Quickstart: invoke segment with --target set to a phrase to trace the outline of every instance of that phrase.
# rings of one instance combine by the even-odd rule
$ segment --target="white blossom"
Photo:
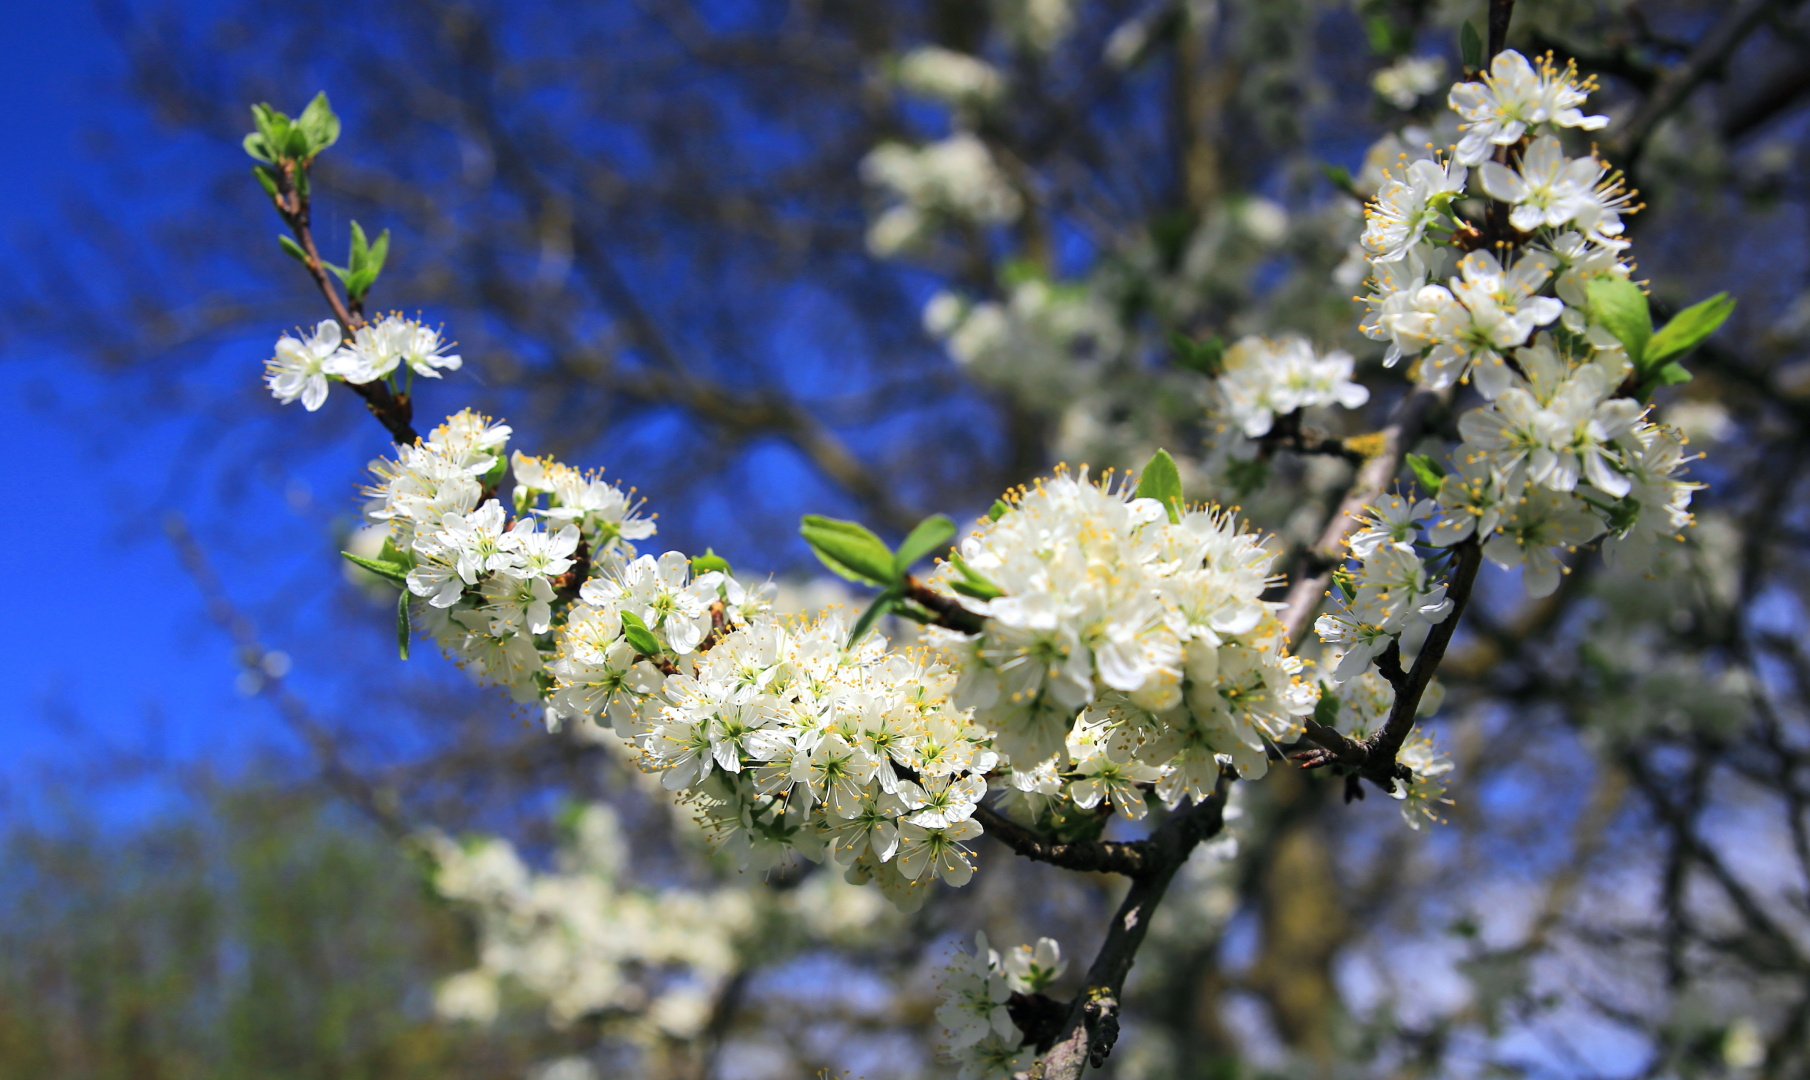
[[[1293,335],[1275,340],[1256,337],[1244,337],[1224,352],[1224,371],[1216,383],[1228,417],[1247,437],[1260,437],[1270,430],[1275,418],[1303,408],[1336,404],[1348,409],[1360,407],[1369,400],[1369,390],[1352,380],[1354,357],[1340,349],[1318,356],[1305,338]]]
[[[405,363],[416,375],[439,379],[441,370],[458,370],[463,362],[459,355],[445,353],[450,343],[443,341],[439,331],[394,313],[357,328],[349,345],[343,371],[347,381],[362,384],[385,378]]]
[[[1455,159],[1463,165],[1478,165],[1487,160],[1496,146],[1511,146],[1531,130],[1538,131],[1544,125],[1592,130],[1603,128],[1609,120],[1602,116],[1585,116],[1579,108],[1594,87],[1588,79],[1580,84],[1574,64],[1558,69],[1549,57],[1542,57],[1537,68],[1518,52],[1507,49],[1493,57],[1490,70],[1476,82],[1460,82],[1450,90],[1449,106],[1461,116],[1463,136],[1455,149]]]
[[[313,334],[304,339],[284,334],[275,345],[275,357],[267,362],[266,382],[277,401],[287,404],[300,398],[306,410],[311,412],[319,409],[327,398],[329,379],[345,376],[345,355],[341,347],[341,327],[335,319],[325,319],[318,324]]]

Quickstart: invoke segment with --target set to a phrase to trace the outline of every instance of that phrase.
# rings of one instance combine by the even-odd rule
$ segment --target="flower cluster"
[[[1336,404],[1351,410],[1369,401],[1369,390],[1351,380],[1355,358],[1340,349],[1317,356],[1308,340],[1295,334],[1274,340],[1254,336],[1241,339],[1224,352],[1222,374],[1215,382],[1226,417],[1248,437],[1257,438],[1269,433],[1276,418],[1304,408]]]
[[[1595,87],[1591,79],[1580,80],[1574,62],[1558,69],[1549,55],[1532,64],[1515,50],[1505,50],[1494,57],[1489,71],[1476,82],[1460,82],[1453,87],[1448,100],[1451,107],[1460,117],[1463,136],[1457,144],[1455,157],[1463,165],[1476,165],[1485,161],[1497,147],[1512,147],[1525,136],[1550,128],[1602,129],[1609,120],[1603,116],[1585,116],[1579,107]]]
[[[832,875],[814,875],[795,888],[778,891],[741,878],[710,886],[636,885],[624,839],[630,833],[611,806],[599,802],[562,814],[561,838],[551,867],[531,868],[507,840],[481,836],[455,842],[436,831],[416,836],[419,847],[432,863],[432,883],[439,895],[471,915],[477,940],[474,966],[439,983],[434,1010],[444,1019],[486,1024],[499,1017],[506,987],[539,1001],[557,1028],[584,1020],[641,1043],[685,1043],[699,1038],[737,978],[782,950],[871,941],[897,931],[897,919],[879,898]],[[774,924],[797,928],[780,943],[759,930]]]
[[[852,645],[840,613],[785,619],[771,611],[772,584],[747,585],[716,557],[638,554],[632,544],[654,532],[631,496],[595,477],[518,453],[504,463],[509,428],[464,411],[392,460],[377,460],[366,515],[390,531],[382,558],[414,598],[410,619],[483,681],[507,686],[519,701],[541,701],[549,726],[584,721],[613,730],[743,866],[768,867],[792,854],[833,861],[909,910],[938,879],[959,887],[972,877],[977,807],[992,785],[1036,812],[1059,801],[1084,810],[1104,805],[1141,818],[1153,793],[1172,806],[1210,793],[1225,762],[1252,776],[1266,768],[1266,743],[1287,738],[1316,701],[1263,594],[1274,554],[1228,514],[1134,497],[1128,485],[1062,473],[1003,502],[932,578],[933,589],[969,583],[959,602],[985,621],[978,635],[931,628],[927,648],[891,649],[877,634]],[[513,492],[496,490],[512,472]]]
[[[326,399],[330,382],[339,381],[360,385],[390,378],[400,366],[406,365],[411,374],[438,379],[442,370],[458,370],[463,362],[459,355],[446,352],[451,344],[443,340],[440,331],[394,313],[355,329],[351,342],[344,341],[341,325],[334,319],[320,321],[313,334],[305,338],[283,335],[276,345],[274,358],[267,362],[266,382],[275,398],[286,404],[300,399],[308,411],[318,410]]]
[[[487,838],[462,845],[436,833],[421,838],[433,864],[436,891],[478,915],[479,966],[443,981],[436,994],[436,1011],[446,1018],[486,1023],[498,1015],[500,982],[518,985],[545,1002],[551,1019],[560,1027],[602,1012],[632,1017],[670,1038],[694,1038],[705,1028],[720,990],[741,966],[742,944],[757,922],[756,902],[746,889],[636,889],[623,882],[622,826],[608,806],[592,805],[575,817],[572,842],[562,848],[561,865],[553,872],[533,873],[506,840]],[[681,972],[684,978],[654,977],[662,970]]]
[[[947,218],[987,225],[1014,221],[1022,210],[1022,199],[984,142],[971,132],[959,131],[941,140],[918,147],[890,141],[870,151],[860,167],[865,181],[888,192],[897,201],[874,221],[868,234],[868,247],[878,255],[889,256],[920,242],[940,219]]]
[[[453,416],[421,442],[400,448],[398,458],[372,462],[376,482],[367,489],[366,518],[389,527],[388,553],[407,570],[406,588],[417,599],[411,620],[483,681],[508,687],[518,702],[542,697],[545,665],[554,648],[555,603],[589,565],[613,566],[635,553],[630,541],[652,535],[654,523],[639,516],[637,504],[619,488],[558,463],[516,455],[513,521],[495,494],[508,466],[503,455],[512,430],[467,410]]]
[[[1317,691],[1297,677],[1301,662],[1287,653],[1281,627],[1262,598],[1274,555],[1259,538],[1220,510],[1169,508],[1153,498],[1134,498],[1128,486],[1091,480],[1084,469],[1078,476],[1062,473],[1015,494],[959,545],[959,555],[936,579],[945,586],[967,585],[962,603],[987,620],[978,635],[935,629],[930,634],[962,676],[953,699],[993,733],[995,746],[1015,768],[1014,785],[1039,791],[1061,776],[1074,782],[1073,797],[1091,805],[1120,783],[1151,783],[1169,805],[1211,792],[1223,754],[1248,776],[1265,771],[1265,741],[1284,739],[1312,709]],[[1142,815],[1142,795],[1114,803],[1130,816]]]
[[[1475,539],[1492,562],[1520,568],[1530,596],[1554,592],[1564,571],[1558,555],[1604,535],[1616,560],[1642,566],[1688,523],[1692,484],[1677,476],[1687,461],[1681,432],[1646,420],[1639,387],[1655,377],[1630,322],[1646,323],[1646,301],[1631,284],[1621,217],[1632,199],[1613,170],[1595,155],[1569,159],[1555,131],[1564,128],[1596,129],[1606,121],[1579,111],[1590,87],[1574,71],[1504,52],[1480,81],[1458,83],[1448,96],[1463,133],[1449,160],[1422,157],[1386,178],[1369,208],[1362,243],[1372,271],[1362,332],[1387,344],[1386,366],[1412,357],[1411,377],[1434,391],[1468,383],[1485,401],[1458,421],[1463,441],[1436,482],[1436,500],[1391,499],[1353,539],[1357,571],[1339,581],[1345,604],[1316,623],[1322,639],[1346,650],[1334,678],[1351,678],[1396,639],[1410,656],[1429,625],[1445,618],[1444,588],[1427,573],[1447,547]],[[1459,214],[1472,166],[1485,195],[1508,205],[1507,238],[1492,251],[1478,246],[1483,233]],[[1604,288],[1632,294],[1639,314],[1619,317]]]
[[[1443,822],[1436,807],[1452,804],[1445,796],[1444,778],[1453,770],[1453,762],[1438,749],[1429,735],[1414,735],[1405,742],[1396,758],[1412,771],[1412,780],[1398,781],[1392,794],[1401,804],[1402,819],[1411,829],[1419,830],[1425,821]],[[1322,686],[1322,707],[1316,712],[1354,739],[1361,739],[1383,727],[1395,702],[1395,689],[1374,670],[1366,670],[1341,682]],[[1444,700],[1444,688],[1437,680],[1431,683],[1417,705],[1417,716],[1434,715]],[[1333,659],[1334,668],[1343,659]]]
[[[1431,500],[1410,501],[1396,494],[1369,508],[1349,543],[1360,564],[1355,574],[1334,576],[1344,602],[1340,609],[1320,615],[1314,626],[1322,641],[1343,648],[1344,654],[1333,670],[1333,680],[1343,682],[1363,670],[1393,642],[1398,641],[1405,660],[1412,660],[1432,627],[1448,618],[1453,605],[1446,597],[1447,584],[1434,580],[1415,548],[1420,526],[1434,509]]]
[[[552,668],[555,713],[610,724],[638,752],[638,763],[693,805],[705,830],[744,867],[768,868],[793,853],[842,865],[851,881],[872,882],[900,907],[915,908],[936,880],[966,885],[974,869],[971,845],[982,829],[971,817],[988,788],[986,776],[998,762],[987,734],[948,701],[955,675],[922,651],[889,650],[877,635],[846,649],[848,627],[835,612],[812,620],[781,620],[726,575],[713,571],[686,581],[684,560],[671,553],[657,561],[645,556],[618,575],[588,582],[561,639],[561,655]],[[713,591],[717,631],[707,650],[698,649],[694,604]],[[621,626],[631,618],[659,641],[632,645]]]
[[[914,93],[958,107],[983,107],[997,102],[1006,91],[1006,80],[996,67],[977,57],[938,46],[919,46],[899,58],[895,77],[901,86]]]
[[[1042,992],[1067,970],[1058,942],[1042,937],[1035,946],[1020,945],[1003,957],[990,947],[984,932],[976,935],[974,952],[958,949],[944,970],[937,988],[941,1002],[935,1014],[944,1031],[943,1052],[960,1068],[959,1080],[988,1080],[1012,1076],[1029,1067],[1034,1054],[1011,1019],[1005,1004],[1012,993],[1033,994]]]

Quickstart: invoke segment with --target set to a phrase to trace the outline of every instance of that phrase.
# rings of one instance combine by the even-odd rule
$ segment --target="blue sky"
[[[1,352],[0,423],[24,454],[15,478],[13,507],[21,537],[31,535],[23,572],[43,582],[25,589],[0,629],[7,671],[0,698],[9,747],[0,762],[0,813],[30,807],[47,771],[64,772],[94,763],[96,748],[191,761],[205,753],[228,762],[276,731],[263,706],[234,692],[235,660],[224,638],[209,625],[198,597],[163,536],[143,472],[147,463],[161,474],[185,433],[180,424],[107,431],[129,419],[110,408],[106,386],[92,369],[49,346],[8,336]],[[27,227],[48,217],[90,164],[81,135],[100,121],[134,123],[116,84],[122,61],[90,5],[62,0],[15,0],[7,5],[9,32],[0,42],[0,143],[9,148],[10,166],[0,172],[0,246],[13,266],[24,256],[18,243]],[[131,815],[152,804],[143,786],[126,791],[115,809]]]

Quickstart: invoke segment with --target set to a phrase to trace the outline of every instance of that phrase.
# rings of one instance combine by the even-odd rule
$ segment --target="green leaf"
[[[397,639],[400,658],[406,661],[409,657],[411,630],[409,612],[409,606],[410,594],[406,589],[399,594],[397,614]]]
[[[405,586],[409,567],[401,562],[391,562],[367,558],[348,552],[342,551],[342,555],[356,565],[400,586]]]
[[[1405,456],[1406,463],[1427,495],[1437,494],[1443,483],[1446,473],[1444,467],[1434,459],[1426,455],[1412,453]]]
[[[728,561],[715,554],[713,549],[707,549],[704,555],[694,557],[691,561],[691,566],[694,576],[712,572],[718,572],[728,575],[732,575],[731,565]]]
[[[649,657],[657,657],[663,653],[659,641],[639,615],[624,610],[620,616],[625,638],[638,654]]]
[[[412,569],[416,564],[416,559],[412,550],[405,550],[396,548],[391,538],[386,537],[378,556],[378,560],[401,565],[406,569]]]
[[[1695,347],[1720,328],[1733,311],[1736,301],[1725,293],[1720,293],[1680,312],[1650,338],[1643,358],[1646,366],[1652,368]]]
[[[261,132],[253,132],[246,135],[242,141],[242,145],[246,152],[256,160],[266,163],[272,163],[275,157]],[[274,188],[274,182],[270,185]]]
[[[275,160],[285,155],[291,132],[291,122],[287,116],[273,109],[267,104],[252,105],[252,111],[258,135],[261,139],[261,147],[268,156],[265,160]],[[247,150],[251,149],[248,137]]]
[[[1694,376],[1679,363],[1675,361],[1661,367],[1656,374],[1660,385],[1675,385],[1691,381]]]
[[[390,240],[390,230],[385,229],[367,251],[366,268],[370,270],[374,278],[381,273],[386,261]]]
[[[1172,457],[1164,449],[1158,449],[1143,469],[1135,493],[1135,497],[1156,499],[1163,504],[1172,523],[1181,521],[1180,508],[1183,496],[1179,471]]]
[[[950,553],[950,563],[961,576],[961,580],[950,582],[950,586],[954,591],[976,599],[989,600],[1004,595],[1003,590],[983,575],[972,569],[959,553]]]
[[[1322,681],[1320,685],[1321,694],[1315,706],[1312,717],[1316,723],[1329,727],[1335,727],[1342,703],[1328,684]]]
[[[278,193],[278,189],[274,174],[268,167],[260,165],[253,168],[252,172],[254,176],[269,197],[276,198]],[[256,136],[247,136],[251,138]]]
[[[341,126],[339,118],[333,113],[325,93],[321,92],[308,104],[294,125],[304,138],[301,151],[296,156],[311,158],[335,143],[339,137]]]
[[[995,500],[988,511],[988,518],[992,521],[997,521],[1010,511],[1012,507],[1000,500]]]
[[[503,454],[499,453],[493,456],[493,463],[480,478],[481,487],[492,492],[500,485],[509,468],[509,461]]]
[[[897,576],[893,562],[893,554],[879,537],[858,523],[814,515],[805,515],[801,520],[800,533],[821,561],[834,572],[847,579],[884,587],[892,584]]]
[[[368,254],[369,247],[366,235],[359,223],[354,220],[350,225],[350,243],[347,267],[351,272],[356,272],[364,268],[364,264]]]
[[[1178,332],[1171,332],[1169,340],[1176,353],[1176,365],[1209,377],[1217,377],[1223,370],[1223,357],[1225,346],[1223,339],[1214,335],[1200,341],[1195,341]]]
[[[1321,164],[1321,172],[1331,184],[1341,192],[1355,198],[1361,198],[1360,194],[1355,187],[1355,182],[1348,168],[1330,164]]]
[[[907,535],[894,555],[893,563],[894,577],[902,579],[912,566],[924,558],[946,547],[956,531],[955,523],[946,515],[936,514],[923,520]]]
[[[893,610],[903,595],[902,590],[897,586],[893,586],[880,593],[858,619],[851,631],[845,647],[852,649],[882,616]]]
[[[286,235],[279,234],[277,239],[283,251],[300,262],[307,264],[308,258],[306,253],[295,240]]]
[[[1475,27],[1469,20],[1461,26],[1460,37],[1460,46],[1461,60],[1465,70],[1474,72],[1482,71],[1484,66],[1484,43]]]
[[[1588,285],[1587,294],[1591,317],[1615,336],[1623,345],[1637,370],[1644,370],[1645,351],[1653,330],[1647,297],[1634,282],[1618,277],[1604,276],[1593,279]]]
[[[1371,50],[1375,53],[1386,56],[1394,51],[1396,32],[1393,21],[1383,14],[1372,14],[1365,19],[1364,24]]]
[[[368,292],[376,277],[376,273],[368,268],[346,275],[342,278],[350,298],[355,301],[361,301]]]
[[[1227,461],[1225,472],[1226,482],[1240,498],[1245,498],[1263,487],[1267,481],[1269,470],[1268,463],[1259,456],[1246,459],[1232,458]]]

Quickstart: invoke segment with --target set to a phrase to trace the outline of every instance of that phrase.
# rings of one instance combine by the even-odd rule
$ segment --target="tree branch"
[[[1397,404],[1387,425],[1377,433],[1383,446],[1359,468],[1340,505],[1328,519],[1319,538],[1303,553],[1310,565],[1316,563],[1323,568],[1297,576],[1286,596],[1281,617],[1291,646],[1298,646],[1330,585],[1332,569],[1344,559],[1346,537],[1354,530],[1365,507],[1380,497],[1399,472],[1406,454],[1423,434],[1433,404],[1444,401],[1447,394],[1417,387]]]
[[[1305,769],[1337,763],[1350,767],[1392,793],[1395,781],[1412,781],[1412,772],[1394,759],[1413,728],[1419,704],[1449,645],[1468,602],[1482,559],[1481,542],[1474,536],[1452,547],[1455,563],[1447,593],[1453,608],[1442,622],[1433,627],[1405,680],[1393,681],[1397,693],[1385,725],[1361,742],[1310,719],[1305,722],[1306,737],[1321,747],[1325,753],[1310,751],[1297,757]]]
[[[306,257],[302,261],[348,340],[364,320],[356,305],[349,308],[329,278],[312,234],[310,200],[297,182],[297,176],[307,170],[307,163],[284,159],[274,171],[278,190],[272,201]],[[368,408],[398,445],[412,445],[420,438],[412,426],[412,404],[406,394],[394,394],[383,380],[375,380],[367,383],[345,383],[350,389],[364,399]]]
[[[1627,125],[1616,145],[1614,155],[1623,171],[1633,173],[1648,143],[1662,121],[1685,102],[1700,84],[1720,72],[1736,50],[1775,8],[1795,5],[1797,0],[1744,0],[1704,36],[1683,64],[1667,71]]]
[[[1153,865],[1153,854],[1145,845],[1147,841],[1119,842],[1094,840],[1060,841],[1048,837],[1011,819],[983,803],[976,807],[974,817],[990,835],[1021,856],[1078,872],[1112,873],[1133,876],[1149,872]]]
[[[1222,769],[1212,796],[1168,818],[1147,840],[1136,842],[1149,852],[1149,868],[1132,875],[1132,884],[1108,928],[1107,936],[1087,973],[1083,987],[1069,1005],[1068,1019],[1059,1039],[1029,1071],[1032,1080],[1078,1080],[1088,1064],[1100,1069],[1118,1038],[1120,1004],[1124,983],[1158,906],[1174,876],[1198,844],[1222,831],[1227,794],[1236,776],[1231,769]]]

